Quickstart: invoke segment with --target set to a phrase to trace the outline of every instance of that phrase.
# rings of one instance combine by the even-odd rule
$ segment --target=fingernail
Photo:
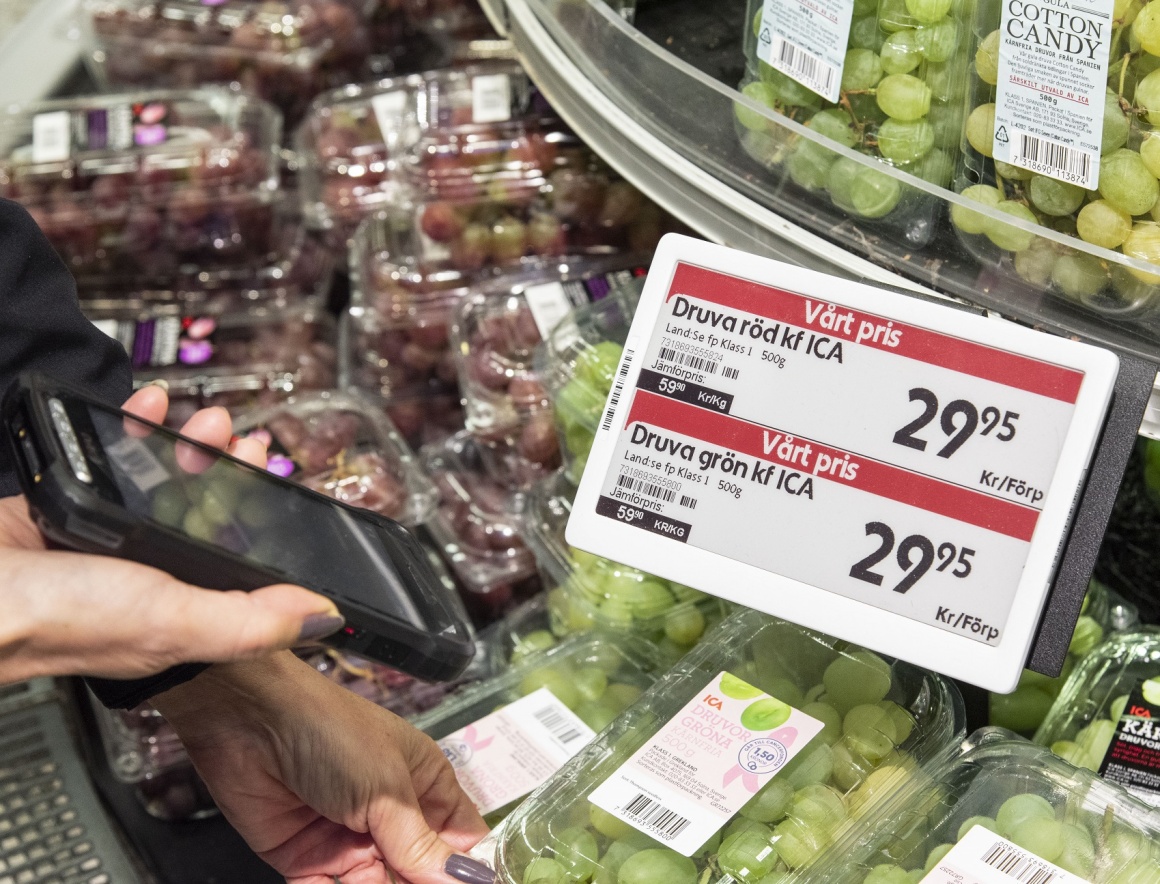
[[[161,378],[157,378],[148,382],[147,386],[155,386],[166,392],[169,390],[169,385],[166,379]]]
[[[343,617],[330,614],[315,614],[305,618],[299,637],[300,643],[318,640],[333,634],[344,625],[345,621]]]
[[[452,855],[445,861],[444,872],[465,884],[494,884],[496,876],[494,871],[484,864],[467,856],[459,855]]]

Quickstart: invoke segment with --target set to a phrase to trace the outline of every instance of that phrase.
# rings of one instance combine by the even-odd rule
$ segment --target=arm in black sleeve
[[[80,386],[99,399],[116,405],[125,401],[132,392],[132,375],[129,357],[121,345],[92,324],[81,312],[75,283],[68,270],[26,210],[15,202],[0,198],[0,392],[6,390],[21,371],[37,370]],[[100,700],[110,708],[129,708],[168,688],[188,680],[206,667],[197,663],[173,668],[152,678],[127,681],[94,678],[87,681]],[[0,445],[0,497],[20,494],[20,487],[6,448]]]

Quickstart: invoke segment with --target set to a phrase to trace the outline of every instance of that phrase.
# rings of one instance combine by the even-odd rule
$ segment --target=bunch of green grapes
[[[1113,699],[1109,706],[1105,717],[1096,718],[1077,732],[1073,740],[1057,740],[1049,746],[1054,753],[1070,763],[1094,771],[1098,771],[1115,735],[1118,723],[1128,703],[1129,695],[1123,694]]]
[[[921,730],[911,710],[888,698],[897,691],[891,665],[874,653],[853,647],[839,653],[795,633],[770,631],[744,643],[754,652],[751,661],[730,668],[743,688],[754,686],[823,723],[823,730],[763,786],[718,833],[687,858],[585,800],[594,783],[591,770],[572,771],[576,788],[569,789],[567,809],[557,803],[545,827],[529,813],[521,821],[521,851],[528,851],[522,868],[511,868],[512,884],[655,884],[691,884],[722,879],[726,875],[743,884],[777,884],[808,865],[833,844],[842,831],[884,796],[893,793],[905,782],[919,789],[930,782],[906,747]],[[640,714],[620,724],[624,736],[613,742],[617,729],[604,735],[615,747],[601,763],[609,771],[640,744],[644,727],[651,733],[663,723],[642,701]],[[786,659],[794,659],[801,671],[787,670]]]
[[[1141,438],[1144,460],[1144,480],[1147,492],[1154,501],[1160,501],[1160,441]]]
[[[578,482],[585,466],[606,401],[612,386],[623,350],[623,346],[613,341],[601,341],[581,350],[576,358],[573,375],[553,396],[553,407],[564,450],[568,477],[574,482]]]
[[[1152,129],[1160,122],[1160,4],[1136,0],[1114,0],[1109,72],[1102,125],[1100,172],[1096,188],[1090,190],[993,159],[995,88],[998,78],[999,30],[993,30],[978,43],[975,55],[976,90],[964,129],[965,143],[973,150],[983,182],[963,188],[962,196],[1010,216],[1140,260],[1160,264],[1160,131]],[[957,205],[951,209],[951,221],[960,232],[1011,253],[1016,274],[1036,287],[1051,288],[1068,298],[1108,310],[1141,309],[1153,300],[1160,275],[1110,262]]]
[[[980,826],[1010,841],[1020,848],[1092,884],[1160,884],[1160,866],[1155,843],[1146,835],[1118,822],[1110,805],[1105,815],[1089,811],[1077,814],[1054,804],[1041,794],[1022,791],[997,804],[994,815],[975,815],[963,820],[954,831],[957,842],[976,826]],[[923,880],[956,844],[948,840],[929,850],[921,867],[909,869],[900,864],[886,863],[873,866],[863,880],[863,884],[914,884]]]
[[[1009,694],[989,694],[989,723],[1030,737],[1043,721],[1059,694],[1067,678],[1080,659],[1088,655],[1104,638],[1107,615],[1107,590],[1101,585],[1092,580],[1087,593],[1068,648],[1067,657],[1061,674],[1054,678],[1025,669],[1015,690]],[[1093,608],[1093,595],[1096,600]]]
[[[783,167],[793,183],[812,191],[826,191],[835,205],[858,218],[879,219],[891,215],[905,196],[903,185],[891,174],[836,153],[829,144],[835,143],[873,156],[941,187],[951,185],[960,133],[966,80],[961,75],[966,35],[959,0],[855,0],[847,51],[845,55],[838,103],[831,103],[756,56],[756,41],[747,37],[747,75],[740,88],[744,96],[812,129],[828,141],[818,143],[796,135],[742,104],[735,105],[742,142],[750,154],[767,165]],[[750,0],[753,37],[761,30],[762,2]]]

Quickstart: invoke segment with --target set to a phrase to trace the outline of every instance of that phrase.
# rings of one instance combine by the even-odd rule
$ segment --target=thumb
[[[396,804],[373,830],[375,840],[388,867],[410,884],[454,884],[455,880],[469,884],[494,884],[496,874],[485,864],[457,852],[433,831],[417,805],[400,807]]]

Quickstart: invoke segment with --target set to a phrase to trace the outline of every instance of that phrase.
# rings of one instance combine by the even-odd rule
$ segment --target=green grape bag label
[[[854,9],[853,0],[765,0],[758,36],[757,51],[758,58],[830,101],[838,102],[845,55]]]
[[[1160,679],[1149,679],[1133,691],[1117,724],[1115,733],[1099,768],[1100,777],[1121,785],[1148,804],[1160,807]]]
[[[454,769],[459,783],[482,814],[488,814],[522,798],[537,788],[594,738],[595,733],[547,688],[543,687],[437,742]]]
[[[993,151],[994,159],[1087,189],[1094,189],[1098,182],[1112,20],[1113,0],[1002,0]]]
[[[982,826],[976,825],[922,878],[920,884],[1088,884],[1085,880],[1042,859]]]
[[[1105,350],[672,234],[663,240],[646,281],[564,533],[570,545],[993,690],[1010,691],[1022,671],[1110,399],[1119,360]],[[1053,624],[1071,632],[1075,622]]]
[[[685,856],[690,856],[715,834],[823,729],[824,724],[728,673],[723,671],[588,797],[592,803]]]

